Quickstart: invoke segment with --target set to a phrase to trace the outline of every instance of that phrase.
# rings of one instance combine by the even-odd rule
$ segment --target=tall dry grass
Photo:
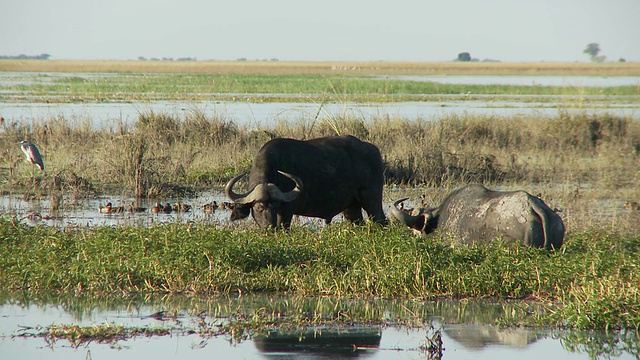
[[[245,128],[220,115],[208,116],[194,108],[181,118],[170,114],[142,110],[134,126],[121,125],[98,130],[88,121],[77,124],[59,117],[37,121],[32,125],[4,123],[0,131],[3,176],[0,188],[6,192],[34,191],[34,196],[49,196],[51,192],[73,191],[78,196],[90,196],[96,193],[116,191],[139,197],[185,196],[199,190],[215,187],[220,188],[237,173],[249,170],[254,155],[265,142],[275,137],[305,139],[333,135],[353,135],[377,145],[384,156],[388,201],[399,197],[399,193],[390,191],[397,185],[415,199],[422,193],[429,204],[436,206],[451,189],[464,184],[478,182],[494,188],[509,189],[521,188],[540,196],[551,206],[563,210],[571,227],[582,228],[598,223],[637,229],[640,211],[622,208],[625,201],[640,201],[640,122],[631,118],[608,115],[574,114],[560,111],[557,116],[545,118],[529,115],[505,117],[489,116],[447,116],[435,121],[411,121],[383,116],[369,121],[353,117],[322,117],[304,118],[259,129]],[[34,172],[31,164],[25,162],[17,144],[21,139],[29,139],[38,145],[44,157],[47,173],[36,173],[36,182],[30,181]]]
[[[449,62],[330,62],[254,61],[140,61],[136,60],[124,61],[89,60],[14,60],[2,59],[0,63],[0,71],[25,72],[60,72],[137,73],[181,73],[204,74],[358,74],[385,75],[552,75],[571,76],[580,75],[603,76],[640,76],[640,63],[631,62],[613,63],[586,63],[545,62],[529,63]]]

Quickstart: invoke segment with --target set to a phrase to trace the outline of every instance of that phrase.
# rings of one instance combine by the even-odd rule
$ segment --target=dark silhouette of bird
[[[39,151],[35,145],[25,140],[20,142],[20,146],[28,161],[38,166],[40,170],[44,170],[44,166],[41,155]]]
[[[162,211],[165,213],[171,213],[173,209],[170,203],[165,203],[167,204],[162,207]]]

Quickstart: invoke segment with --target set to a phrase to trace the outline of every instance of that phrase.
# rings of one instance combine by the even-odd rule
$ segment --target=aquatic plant
[[[80,326],[76,324],[53,324],[41,329],[37,329],[30,327],[22,327],[16,336],[23,337],[41,337],[47,342],[49,346],[53,346],[58,340],[66,340],[75,348],[86,345],[91,342],[104,343],[115,345],[119,341],[142,336],[146,337],[167,335],[171,333],[172,329],[158,326],[145,326],[141,327],[133,326],[126,326],[109,322],[88,326]]]

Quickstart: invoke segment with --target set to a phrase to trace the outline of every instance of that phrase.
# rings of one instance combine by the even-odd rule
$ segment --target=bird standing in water
[[[27,160],[28,161],[38,166],[40,170],[44,170],[44,166],[41,155],[39,151],[35,145],[23,139],[20,143],[21,149],[26,156]]]

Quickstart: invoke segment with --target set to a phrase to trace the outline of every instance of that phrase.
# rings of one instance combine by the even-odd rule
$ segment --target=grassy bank
[[[7,102],[41,102],[54,103],[77,102],[111,102],[176,100],[185,101],[214,101],[285,102],[321,102],[325,101],[338,102],[350,101],[359,102],[436,101],[458,99],[462,100],[479,99],[484,101],[502,99],[510,102],[516,95],[522,101],[532,101],[539,102],[564,100],[568,97],[582,99],[582,106],[589,105],[590,96],[609,97],[606,101],[620,103],[634,102],[640,94],[640,88],[635,86],[596,87],[486,84],[482,85],[448,84],[423,81],[411,81],[378,75],[321,74],[315,73],[293,74],[248,72],[244,73],[219,73],[209,74],[187,73],[174,74],[156,73],[105,73],[88,74],[76,73],[64,76],[47,73],[25,73],[15,76],[0,86],[2,93],[1,100]]]
[[[594,230],[570,235],[561,251],[554,252],[499,244],[453,247],[438,237],[429,240],[414,238],[400,225],[381,228],[375,225],[356,227],[342,223],[317,231],[297,226],[290,233],[238,230],[202,225],[172,225],[149,228],[114,228],[80,229],[63,231],[45,227],[31,228],[4,218],[0,220],[0,230],[3,240],[0,244],[0,286],[9,292],[33,294],[70,293],[93,295],[121,293],[160,292],[199,294],[244,292],[276,292],[311,296],[324,295],[364,298],[390,297],[413,298],[461,297],[532,298],[546,304],[546,312],[537,313],[534,321],[539,324],[584,328],[638,328],[640,324],[639,260],[640,236],[620,236],[611,230]]]

